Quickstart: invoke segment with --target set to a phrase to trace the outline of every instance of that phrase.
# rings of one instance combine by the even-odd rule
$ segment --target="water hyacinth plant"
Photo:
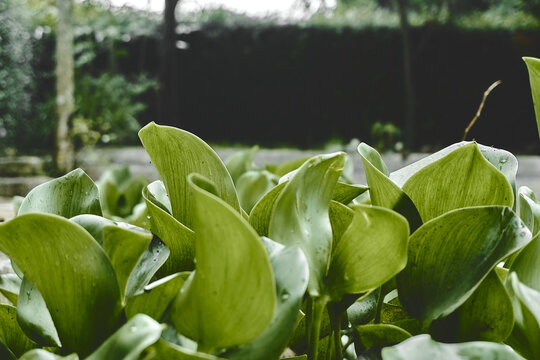
[[[345,171],[348,154],[337,152],[259,169],[252,164],[257,147],[237,154],[224,163],[205,142],[187,131],[150,123],[138,133],[162,180],[128,186],[121,172],[108,175],[119,180],[97,186],[80,168],[36,188],[23,201],[16,218],[0,225],[0,250],[9,256],[16,274],[0,275],[0,291],[9,302],[0,306],[0,359],[224,359],[239,360],[308,359],[522,359],[540,359],[540,242],[540,206],[529,188],[516,189],[517,160],[511,153],[472,142],[460,142],[390,174],[379,153],[365,143],[357,147],[366,173],[367,185],[353,184]],[[114,197],[133,196],[131,188],[140,187],[148,218],[143,227],[121,221],[132,221],[127,210],[117,209]],[[540,61],[528,59],[534,97],[538,92]]]

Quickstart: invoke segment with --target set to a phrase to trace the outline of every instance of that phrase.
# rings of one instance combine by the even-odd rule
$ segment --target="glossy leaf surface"
[[[19,215],[32,212],[39,212],[55,214],[68,218],[82,214],[102,215],[98,188],[86,173],[80,169],[76,169],[65,175],[47,182],[36,187],[26,196],[21,205],[18,214]]]
[[[513,191],[506,177],[483,157],[475,143],[470,143],[454,150],[442,158],[424,167],[409,178],[403,186],[403,190],[412,199],[424,222],[428,221],[449,211],[464,207],[494,205],[500,205],[512,207],[514,198]]]
[[[511,332],[514,324],[514,318],[511,300],[495,271],[491,271],[465,303],[447,317],[436,321],[432,325],[430,333],[437,339],[444,342],[455,342],[474,341],[479,340],[483,341],[502,342],[507,339]],[[437,334],[433,333],[434,327]]]
[[[215,360],[222,359],[215,356],[190,350],[190,349],[173,344],[160,339],[155,343],[148,348],[142,360],[161,360],[165,359],[170,360]]]
[[[388,324],[369,324],[355,327],[358,335],[358,339],[356,347],[358,353],[376,346],[385,346],[399,343],[411,337],[411,334],[399,327]]]
[[[528,57],[524,57],[523,60],[525,61],[528,71],[533,103],[535,111],[537,123],[538,130],[540,136],[540,60],[536,58]]]
[[[236,182],[236,186],[240,203],[243,209],[249,214],[257,202],[269,191],[276,186],[279,179],[273,174],[267,171],[249,171],[240,176]]]
[[[189,177],[194,200],[193,214],[194,218],[193,228],[196,235],[196,270],[188,280],[173,305],[172,314],[173,323],[179,332],[198,342],[204,352],[243,344],[255,338],[266,328],[273,316],[276,304],[276,297],[273,273],[268,256],[258,235],[237,211],[206,189],[213,190],[213,184],[199,175]]]
[[[144,292],[132,297],[127,300],[125,311],[128,318],[133,318],[136,314],[141,313],[148,315],[157,321],[161,321],[164,313],[173,300],[178,294],[185,281],[183,274],[177,273],[161,279],[144,287]]]
[[[195,236],[194,232],[176,219],[167,211],[168,199],[160,182],[154,182],[143,190],[143,196],[146,202],[150,217],[151,231],[161,239],[167,246],[170,252],[169,257],[160,271],[161,276],[169,275],[177,272],[194,269],[194,265],[193,261],[195,256]]]
[[[51,314],[60,339],[65,349],[84,353],[90,350],[112,331],[120,311],[120,298],[118,284],[112,267],[104,251],[94,239],[80,226],[64,218],[48,214],[24,214],[0,226],[0,249],[16,262],[30,282],[35,285],[43,297]]]
[[[0,304],[0,340],[16,357],[20,357],[25,352],[35,347],[35,345],[25,334],[21,329],[16,319],[16,308],[10,305]]]
[[[22,356],[19,360],[79,360],[78,355],[74,353],[64,357],[47,351],[42,349],[33,349]]]
[[[23,278],[21,286],[21,291],[17,304],[17,320],[25,333],[34,341],[41,346],[53,346],[60,347],[61,343],[51,315],[43,298],[38,289],[29,282],[27,278]]]
[[[139,131],[139,136],[143,145],[150,156],[162,179],[170,199],[173,216],[188,228],[192,228],[193,218],[192,206],[193,196],[187,181],[187,176],[192,173],[199,173],[214,182],[222,199],[236,210],[240,212],[240,207],[232,179],[224,164],[216,153],[203,141],[191,133],[172,127],[158,125],[152,122]]]
[[[232,155],[225,161],[225,165],[234,183],[237,184],[238,179],[245,173],[253,169],[253,161],[257,151],[258,151],[258,146],[253,146],[252,148],[236,152]]]
[[[498,263],[511,254],[526,245],[531,239],[531,233],[510,208],[498,206],[487,206],[461,209],[449,212],[426,223],[412,235],[409,242],[407,268],[397,276],[400,302],[411,315],[424,320],[432,320],[449,314],[466,301],[479,284]]]
[[[366,144],[363,143],[358,146],[358,150],[363,162],[369,189],[370,198],[373,205],[379,206],[394,210],[406,217],[409,222],[411,232],[416,230],[422,223],[420,215],[413,202],[405,192],[388,177],[388,171],[378,152]]]
[[[524,360],[514,351],[509,346],[490,342],[471,342],[456,344],[450,344],[440,343],[432,340],[429,335],[424,334],[413,337],[395,346],[382,349],[382,356],[383,360],[431,360],[435,359],[470,360],[486,360],[490,359],[513,360]]]
[[[140,279],[140,273],[133,272],[142,255],[148,247],[152,239],[152,234],[139,232],[116,226],[106,226],[103,230],[103,247],[108,256],[115,271],[117,277],[120,290],[120,295],[124,303],[126,298],[134,295],[139,290],[148,283],[144,283],[146,279]]]
[[[310,272],[308,291],[313,296],[319,296],[323,280],[327,272],[330,261],[332,242],[332,231],[328,213],[329,205],[333,192],[334,187],[344,166],[345,158],[344,152],[335,154],[315,156],[304,163],[296,173],[286,184],[276,201],[273,209],[269,227],[269,237],[273,240],[288,246],[297,246],[304,252],[308,261]]]
[[[407,262],[407,246],[409,235],[409,226],[407,220],[396,212],[380,207],[376,207],[361,205],[357,205],[353,207],[354,215],[350,224],[333,250],[331,262],[325,283],[328,291],[333,301],[339,301],[346,294],[358,294],[380,286],[393,277],[403,269]]]
[[[513,306],[515,319],[515,324],[511,336],[507,339],[507,343],[528,359],[540,359],[540,348],[537,341],[540,337],[540,292],[537,291],[521,283],[516,273],[510,273],[506,286],[510,294]]]
[[[276,286],[277,308],[274,316],[270,324],[263,333],[249,343],[238,348],[226,354],[226,358],[232,360],[277,360],[287,346],[289,340],[292,335],[296,325],[301,303],[307,287],[309,272],[307,261],[304,255],[300,249],[291,247],[285,247],[270,240],[263,238],[270,257],[275,278]]]
[[[139,314],[134,317],[125,324],[112,335],[94,352],[84,360],[108,360],[112,359],[133,360],[139,359],[139,356],[145,348],[156,342],[160,337],[163,326],[144,314]]]
[[[19,291],[21,284],[21,279],[15,274],[10,273],[0,274],[0,294],[2,295],[9,301],[13,304],[16,304],[19,295]]]

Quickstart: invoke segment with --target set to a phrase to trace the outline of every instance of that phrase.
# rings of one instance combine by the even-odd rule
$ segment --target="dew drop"
[[[289,297],[288,291],[287,293],[285,290],[281,296],[281,300],[284,301],[286,301]]]

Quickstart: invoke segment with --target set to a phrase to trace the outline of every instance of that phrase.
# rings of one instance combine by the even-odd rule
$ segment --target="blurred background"
[[[176,126],[195,133],[207,141],[228,146],[258,144],[268,147],[291,146],[302,148],[320,147],[330,143],[347,144],[353,139],[367,142],[382,151],[432,151],[458,141],[477,110],[485,90],[496,80],[503,80],[487,99],[481,116],[468,138],[523,154],[538,154],[540,149],[528,79],[522,56],[540,57],[540,0],[143,0],[0,0],[0,155],[50,154],[59,173],[73,168],[76,151],[89,147],[138,145],[137,131],[149,121]]]

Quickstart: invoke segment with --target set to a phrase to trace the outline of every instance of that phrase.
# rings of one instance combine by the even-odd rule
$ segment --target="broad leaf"
[[[222,359],[208,354],[207,354],[194,351],[165,341],[161,339],[155,343],[148,348],[145,354],[142,358],[142,360],[165,360],[163,359],[172,360],[217,360]]]
[[[222,199],[236,210],[240,212],[240,207],[232,179],[225,166],[217,154],[203,141],[191,133],[172,127],[156,125],[152,122],[139,131],[139,136],[142,143],[160,174],[170,199],[172,210],[172,214],[179,222],[192,229],[193,217],[192,207],[193,196],[187,181],[187,176],[192,173],[198,173],[210,179],[215,185]]]
[[[411,334],[399,327],[388,324],[369,324],[355,327],[358,335],[358,339],[355,343],[356,352],[359,353],[376,346],[386,346],[399,343],[411,337]]]
[[[429,321],[449,314],[465,302],[491,270],[502,260],[528,243],[532,234],[510,208],[499,206],[488,206],[454,210],[428,222],[418,229],[411,237],[409,243],[407,268],[397,276],[400,301],[410,314],[420,319]]]
[[[25,352],[35,347],[35,345],[25,334],[21,329],[16,319],[16,308],[10,305],[0,304],[0,342],[4,344],[16,357],[20,357]]]
[[[157,321],[161,321],[166,310],[173,300],[178,294],[185,281],[184,274],[177,273],[156,281],[144,287],[144,292],[128,299],[125,310],[127,318],[133,318],[137,313],[143,313],[151,317]]]
[[[18,214],[20,215],[32,212],[39,212],[55,214],[68,218],[82,214],[87,214],[102,215],[98,188],[86,173],[80,169],[76,169],[65,175],[47,182],[36,187],[26,196],[21,205]]]
[[[538,204],[532,190],[526,187],[521,187],[519,190],[520,214],[522,219],[534,236],[532,241],[523,249],[519,253],[510,266],[510,272],[515,272],[518,276],[521,283],[540,292],[540,273],[538,270],[540,266],[540,204]]]
[[[305,163],[310,157],[311,156],[308,156],[304,157],[285,162],[279,165],[266,165],[266,169],[280,177],[281,177],[297,169]]]
[[[483,157],[475,143],[470,143],[456,149],[442,158],[424,167],[409,178],[403,186],[403,190],[412,199],[424,222],[428,221],[449,211],[460,208],[475,206],[500,205],[512,207],[514,195],[512,188],[505,176]]]
[[[75,223],[81,226],[92,235],[92,236],[99,244],[103,245],[103,227],[116,224],[113,221],[100,216],[93,215],[87,214],[83,214],[72,217],[70,220]]]
[[[413,202],[405,192],[388,177],[388,171],[378,152],[374,149],[363,143],[358,146],[358,151],[362,159],[367,180],[369,187],[369,191],[371,202],[374,205],[391,209],[405,216],[409,222],[411,232],[414,232],[422,223],[420,215]]]
[[[279,179],[274,175],[267,171],[249,171],[240,176],[236,182],[236,186],[240,203],[243,209],[249,214],[257,202],[269,191],[276,186]]]
[[[525,360],[514,351],[509,346],[490,342],[471,342],[456,344],[446,344],[437,342],[432,340],[429,335],[424,334],[412,337],[393,347],[387,347],[382,349],[382,360],[429,360],[438,359],[473,360],[488,360],[493,359],[516,360]]]
[[[22,356],[19,360],[79,360],[78,355],[74,353],[64,357],[47,351],[42,349],[33,349]]]
[[[0,249],[16,262],[30,282],[35,285],[43,297],[51,314],[61,342],[67,351],[76,351],[83,354],[93,349],[102,339],[110,334],[116,323],[120,310],[120,295],[114,271],[104,251],[88,232],[76,224],[59,216],[47,214],[26,214],[0,225]]]
[[[263,333],[249,343],[238,348],[226,354],[226,358],[232,360],[277,360],[287,346],[289,340],[292,335],[296,325],[301,303],[307,287],[309,272],[307,261],[301,250],[297,248],[285,247],[270,240],[263,238],[268,251],[274,272],[276,286],[277,306],[275,314],[270,324]]]
[[[16,304],[19,295],[19,291],[21,284],[21,280],[16,274],[8,273],[0,274],[0,294],[2,295],[9,301],[13,304]]]
[[[510,273],[506,286],[510,294],[512,301],[515,319],[515,324],[511,335],[506,342],[522,355],[528,359],[540,359],[540,348],[537,341],[540,337],[540,292],[537,291],[521,283],[516,273]]]
[[[114,226],[107,226],[103,228],[103,248],[107,254],[115,271],[120,289],[120,295],[124,304],[127,298],[133,295],[144,287],[150,279],[145,277],[141,278],[141,273],[133,272],[142,255],[149,246],[152,239],[152,234],[135,231],[112,225]]]
[[[376,290],[376,291],[371,292],[366,296],[354,302],[347,310],[347,316],[350,323],[354,326],[362,325],[366,324],[372,320],[375,316],[376,312],[378,299],[380,295],[380,291]]]
[[[133,213],[135,206],[142,201],[141,192],[144,187],[150,182],[143,175],[133,176],[128,166],[124,165],[108,169],[100,178],[97,184],[100,191],[100,198],[104,213],[108,216],[116,216],[122,218],[126,218]]]
[[[35,286],[30,283],[26,277],[22,280],[20,296],[17,303],[17,320],[25,333],[34,341],[41,346],[53,346],[60,347],[61,343],[51,315],[42,296]]]
[[[537,126],[540,134],[540,60],[536,58],[528,57],[524,57],[523,59],[525,62],[528,70],[531,90],[534,107],[537,121]]]
[[[98,349],[84,360],[108,360],[112,359],[133,360],[139,359],[139,355],[149,346],[156,342],[159,338],[163,329],[162,325],[158,323],[151,318],[143,314],[139,314],[134,317],[125,324],[104,342]]]
[[[503,342],[511,333],[514,323],[514,318],[511,300],[495,271],[491,271],[465,303],[447,317],[433,322],[430,332],[436,339],[445,342],[459,342],[480,340],[484,341]]]
[[[168,200],[160,182],[154,182],[143,190],[143,196],[146,202],[150,216],[150,226],[152,233],[159,237],[167,246],[170,252],[169,257],[159,272],[161,276],[165,276],[182,271],[191,270],[194,268],[195,247],[195,235],[193,231],[174,218],[167,210]]]
[[[346,205],[352,202],[356,198],[370,189],[366,186],[349,184],[338,182],[335,187],[332,197],[333,200],[342,203]]]
[[[215,189],[214,185],[199,175],[188,177],[193,192],[194,206],[192,211],[194,219],[193,226],[196,236],[196,270],[188,280],[173,305],[172,320],[179,332],[197,341],[202,352],[210,353],[215,350],[243,344],[255,338],[266,328],[273,316],[276,304],[275,288],[273,274],[268,256],[258,235],[236,210],[212,193]]]
[[[252,148],[245,150],[240,151],[233,154],[225,161],[225,165],[234,183],[237,184],[238,179],[245,173],[253,169],[253,162],[255,155],[258,150],[259,146],[253,146]]]
[[[332,231],[328,213],[329,205],[335,186],[343,168],[345,160],[345,153],[338,153],[334,154],[315,156],[304,163],[294,176],[288,181],[276,201],[271,216],[269,228],[269,237],[274,240],[287,246],[298,246],[304,253],[308,261],[310,272],[308,290],[311,295],[315,297],[320,294],[323,280],[327,272],[330,261],[332,242]]]
[[[407,244],[409,236],[409,228],[407,220],[402,216],[395,212],[384,208],[361,205],[357,205],[353,207],[354,215],[351,223],[340,239],[333,251],[330,267],[325,282],[326,287],[333,301],[340,301],[345,294],[358,294],[379,287],[396,275],[407,265]]]

